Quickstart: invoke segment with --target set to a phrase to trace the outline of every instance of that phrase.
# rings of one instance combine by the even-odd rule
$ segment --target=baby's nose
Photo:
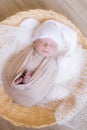
[[[44,46],[47,48],[49,48],[49,45],[47,44]]]

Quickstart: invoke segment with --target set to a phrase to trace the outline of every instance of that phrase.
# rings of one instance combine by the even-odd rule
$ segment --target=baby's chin
[[[45,52],[40,52],[38,53],[46,57],[54,56],[56,55],[48,52],[43,51]]]

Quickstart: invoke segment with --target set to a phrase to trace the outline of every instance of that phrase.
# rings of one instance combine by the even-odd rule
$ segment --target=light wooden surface
[[[80,28],[81,32],[83,32],[83,33],[87,38],[87,27],[86,29],[87,25],[87,1],[85,0],[0,0],[0,21],[4,20],[5,18],[15,14],[20,11],[22,11],[30,9],[36,9],[38,8],[50,10],[55,10],[53,11],[58,12],[68,17],[76,26]],[[0,118],[0,130],[35,130],[35,129],[19,127],[17,127],[13,125],[7,121],[3,120],[5,119]],[[43,130],[71,130],[67,128],[62,126],[63,127],[59,126],[56,125],[54,126],[43,128],[40,129]]]
[[[86,30],[87,22],[87,1],[85,0],[0,0],[0,20],[2,20],[11,15],[15,14],[17,12],[26,10],[31,9],[35,9],[39,8],[44,9],[53,10],[62,14],[66,16],[72,20],[80,29],[84,34],[87,38],[87,28]]]

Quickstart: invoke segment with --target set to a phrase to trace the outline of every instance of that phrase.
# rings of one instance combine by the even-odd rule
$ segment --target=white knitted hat
[[[58,51],[60,52],[64,52],[62,51],[69,50],[67,51],[68,53],[66,54],[70,54],[75,47],[76,47],[77,43],[77,35],[75,31],[71,29],[67,26],[55,20],[46,20],[46,21],[40,24],[36,29],[33,35],[32,40],[33,41],[37,40],[38,39],[46,38],[50,38],[54,40],[57,44],[58,46]]]

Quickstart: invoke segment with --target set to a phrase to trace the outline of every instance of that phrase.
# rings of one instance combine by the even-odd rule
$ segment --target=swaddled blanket
[[[20,76],[21,76],[26,69],[27,63],[29,64],[29,60],[32,58],[33,52],[33,48],[34,47],[30,46],[26,49],[20,54],[15,58],[7,65],[9,67],[5,67],[4,72],[2,76],[3,83],[5,90],[15,101],[15,102],[25,106],[30,106],[34,105],[43,99],[48,93],[48,92],[51,88],[55,79],[56,74],[57,70],[57,66],[56,59],[53,57],[44,57],[39,65],[35,70],[31,78],[30,77],[29,83],[25,84],[19,84],[17,85],[13,82]],[[38,62],[38,58],[37,61],[35,62]]]

